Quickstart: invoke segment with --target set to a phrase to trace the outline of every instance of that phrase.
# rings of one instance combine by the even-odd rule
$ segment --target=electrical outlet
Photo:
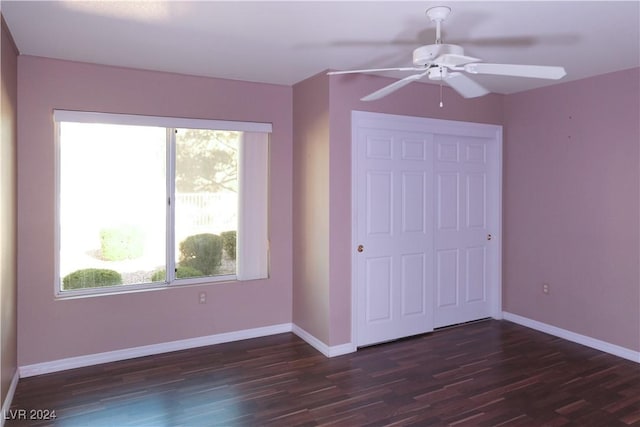
[[[202,304],[206,304],[206,292],[200,292],[199,295],[199,303]]]
[[[544,294],[548,295],[550,292],[550,287],[549,283],[543,283],[542,286],[542,290]]]

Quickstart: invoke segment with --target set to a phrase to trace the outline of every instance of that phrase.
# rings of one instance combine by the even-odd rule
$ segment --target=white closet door
[[[500,317],[501,304],[500,247],[501,130],[499,126],[388,115],[376,113],[353,112],[353,280],[353,324],[356,345],[361,346],[427,332],[435,328],[490,317]]]
[[[435,221],[434,225],[435,273],[435,309],[434,327],[441,327],[492,316],[491,289],[489,285],[496,278],[492,268],[497,254],[495,241],[496,191],[495,186],[496,178],[491,176],[495,171],[495,140],[469,136],[437,134],[434,139],[435,169]]]
[[[429,171],[432,167],[432,136],[416,133],[375,129],[361,131],[357,142],[358,168],[358,202],[360,218],[357,231],[362,251],[358,253],[356,269],[359,280],[358,295],[358,345],[365,345],[426,332],[432,330],[431,287],[428,273],[433,270],[432,261],[431,237],[429,229],[432,218],[430,204],[432,183]]]

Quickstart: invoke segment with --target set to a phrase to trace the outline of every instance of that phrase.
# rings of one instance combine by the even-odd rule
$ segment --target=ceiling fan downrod
[[[426,14],[430,20],[436,24],[436,39],[435,44],[442,44],[441,29],[441,23],[447,18],[451,11],[450,7],[442,6],[438,6],[427,9]]]

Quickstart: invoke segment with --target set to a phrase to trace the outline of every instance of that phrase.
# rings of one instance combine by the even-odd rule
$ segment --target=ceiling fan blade
[[[564,33],[557,33],[555,34],[529,36],[524,36],[482,37],[459,39],[447,39],[447,43],[466,46],[479,46],[507,48],[523,48],[541,44],[544,45],[571,45],[578,42],[579,38],[576,34]]]
[[[457,72],[449,72],[444,81],[464,98],[473,98],[482,96],[491,92],[464,74]]]
[[[440,65],[451,67],[456,67],[471,63],[478,62],[482,60],[480,59],[468,56],[455,54],[445,54],[436,58],[434,61],[435,64]]]
[[[361,101],[371,101],[376,100],[388,95],[393,92],[407,85],[412,82],[420,79],[425,76],[429,71],[422,73],[413,75],[406,77],[380,89],[362,98],[361,97]]]
[[[512,76],[533,78],[550,79],[559,79],[565,76],[566,72],[563,67],[555,66],[522,65],[506,64],[473,63],[464,65],[464,70],[473,74],[486,74]]]
[[[391,71],[423,71],[424,67],[398,67],[394,68],[390,68],[368,69],[350,70],[344,71],[333,71],[327,72],[327,75],[336,75],[356,73],[378,72]]]

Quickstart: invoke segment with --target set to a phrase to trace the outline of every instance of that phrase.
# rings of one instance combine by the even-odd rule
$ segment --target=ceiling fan
[[[444,82],[465,98],[480,97],[491,92],[470,78],[464,73],[475,74],[485,74],[547,79],[560,79],[566,75],[565,68],[558,66],[546,66],[485,63],[480,59],[464,55],[464,51],[461,46],[452,44],[443,44],[441,36],[441,25],[451,12],[451,8],[444,6],[438,6],[427,9],[426,14],[431,21],[436,23],[436,39],[435,44],[420,46],[413,51],[413,67],[406,67],[336,71],[328,72],[329,75],[391,71],[418,71],[419,73],[411,75],[382,88],[362,98],[361,101],[373,101],[388,95],[412,82],[417,81],[425,77],[433,81]]]

